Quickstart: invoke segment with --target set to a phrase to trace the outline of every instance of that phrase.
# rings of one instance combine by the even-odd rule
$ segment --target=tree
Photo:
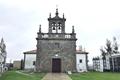
[[[102,46],[100,50],[101,52],[103,63],[103,70],[104,70],[106,63],[106,53],[104,49],[103,48]]]
[[[104,49],[103,48],[102,46],[100,50],[102,54],[100,55],[102,55],[102,59],[105,60],[106,59],[105,55],[106,57],[106,53]]]
[[[112,50],[111,41],[107,39],[106,41],[106,45],[105,50],[106,50],[106,54],[111,56],[112,52]]]
[[[110,58],[112,54],[113,54],[112,49],[111,41],[107,39],[106,40],[106,44],[104,48],[105,49],[101,48],[100,50],[102,54],[101,54],[103,58],[103,69],[105,69],[105,67],[107,64],[106,60],[107,62],[106,57],[106,56],[110,56]],[[111,58],[112,60],[112,65],[113,63],[113,59]]]
[[[118,46],[119,48],[117,41],[116,42],[116,37],[113,37],[113,54],[117,54],[118,52]]]
[[[100,49],[103,60],[103,68],[105,64],[104,62],[106,62],[106,56],[110,56],[110,57],[112,61],[111,60],[112,67],[112,71],[114,71],[114,61],[112,55],[113,54],[117,54],[118,52],[118,46],[119,48],[117,41],[116,42],[116,37],[113,37],[113,44],[111,44],[111,41],[107,39],[106,40],[106,44],[103,50],[103,48]]]

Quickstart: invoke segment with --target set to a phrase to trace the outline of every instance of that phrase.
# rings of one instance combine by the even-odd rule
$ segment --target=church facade
[[[74,30],[74,26],[71,27],[71,33],[66,33],[65,28],[65,23],[66,19],[63,14],[62,18],[60,17],[59,16],[58,9],[56,9],[56,12],[54,17],[51,17],[51,13],[49,16],[48,21],[49,24],[48,29],[48,33],[43,33],[41,30],[41,26],[40,24],[39,32],[37,34],[37,39],[36,37],[37,43],[37,47],[36,54],[32,53],[31,51],[25,52],[24,53],[24,66],[27,66],[32,68],[34,67],[37,72],[64,72],[69,71],[76,72],[78,69],[79,73],[81,71],[87,71],[87,54],[89,53],[83,52],[77,52],[76,49],[76,40],[77,42],[76,34]],[[30,55],[30,54],[34,56],[34,60],[36,57],[36,61],[31,61],[36,63],[35,64],[34,66],[31,62],[30,64],[29,60],[30,60],[28,55]],[[25,69],[29,69],[26,67],[25,67]],[[84,61],[79,61],[82,60]],[[80,65],[78,64],[80,63]],[[84,55],[86,56],[83,56]],[[79,59],[76,59],[77,58]],[[79,68],[78,66],[79,65]],[[85,69],[82,69],[83,68]]]
[[[51,13],[48,19],[49,24],[48,33],[42,33],[41,30],[41,25],[38,33],[37,42],[37,49],[36,66],[36,71],[40,71],[57,72],[74,71],[76,70],[76,59],[75,55],[76,51],[76,34],[74,32],[74,26],[71,33],[66,33],[65,30],[65,23],[66,19],[64,18],[64,14],[62,18],[59,17],[58,9],[56,9],[55,17],[52,18],[51,15]]]

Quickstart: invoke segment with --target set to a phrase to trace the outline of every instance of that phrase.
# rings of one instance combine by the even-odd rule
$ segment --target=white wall
[[[110,59],[109,61],[110,56],[108,56],[110,55],[106,56],[106,69],[110,70],[110,61],[109,63]]]
[[[25,54],[25,67],[23,68],[28,69],[34,69],[36,67],[33,65],[33,61],[36,61],[36,54]]]
[[[87,61],[86,58],[86,54],[76,54],[76,67],[78,72],[82,72],[87,71],[87,67],[86,62]],[[82,61],[82,63],[80,63],[80,58]]]
[[[101,56],[100,59],[100,67],[99,71],[102,72],[103,72],[103,60]]]

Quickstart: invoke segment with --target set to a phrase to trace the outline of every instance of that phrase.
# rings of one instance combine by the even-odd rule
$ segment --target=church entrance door
[[[61,59],[59,58],[53,58],[52,61],[52,72],[58,73],[61,72]]]

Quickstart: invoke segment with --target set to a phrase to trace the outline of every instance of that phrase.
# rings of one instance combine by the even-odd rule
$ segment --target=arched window
[[[58,25],[57,30],[58,28],[58,33],[61,33],[62,29],[62,25],[59,21]]]
[[[56,25],[54,21],[52,24],[52,33],[56,33]]]

